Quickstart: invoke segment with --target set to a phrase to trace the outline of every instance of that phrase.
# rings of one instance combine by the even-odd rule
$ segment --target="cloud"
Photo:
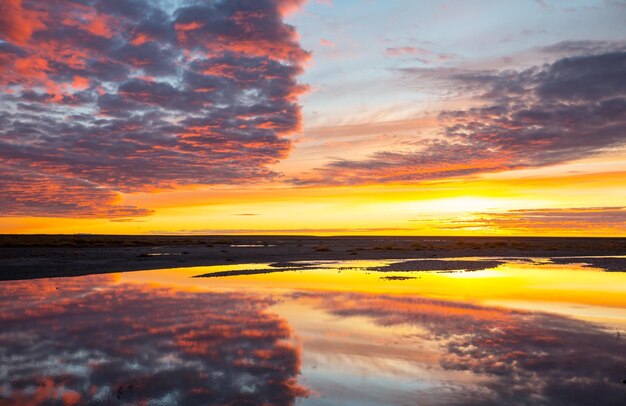
[[[80,179],[44,174],[35,171],[21,170],[13,168],[4,168],[0,165],[0,183],[3,192],[0,196],[0,204],[3,216],[75,217],[77,218],[94,217],[117,218],[122,217],[139,217],[151,215],[151,210],[121,204],[119,194],[114,191]]]
[[[40,19],[42,15],[36,11],[25,9],[22,4],[22,0],[5,0],[0,6],[0,33],[11,42],[18,43],[22,43],[30,39],[34,31],[43,29],[45,26]]]
[[[551,56],[555,56],[559,58],[577,56],[586,56],[617,52],[622,52],[626,51],[626,43],[623,41],[604,41],[582,40],[576,41],[564,41],[551,45],[539,48],[539,52]]]
[[[411,68],[402,71],[405,76],[418,81],[425,77],[455,87],[456,91],[474,94],[481,103],[480,107],[442,112],[439,117],[440,125],[439,138],[425,141],[421,149],[406,152],[390,151],[379,152],[363,160],[338,160],[292,180],[296,184],[351,184],[416,181],[514,169],[538,167],[565,162],[589,156],[626,143],[626,83],[623,79],[626,75],[626,50],[561,58],[550,64],[521,71],[508,70],[499,72],[420,69]]]
[[[510,210],[505,212],[497,212],[475,213],[476,219],[454,221],[443,227],[447,229],[482,228],[494,228],[530,232],[535,232],[539,230],[561,231],[578,230],[585,230],[592,235],[596,231],[605,232],[609,229],[619,233],[626,228],[626,207],[584,207],[582,208],[542,209]]]
[[[412,59],[426,65],[437,62],[444,62],[458,58],[458,55],[451,53],[436,53],[428,49],[420,47],[404,46],[398,47],[388,47],[385,51],[385,57],[394,58],[419,55],[419,57],[415,57]]]
[[[391,57],[397,57],[407,55],[418,55],[429,56],[433,54],[433,52],[427,49],[423,48],[418,48],[406,46],[402,47],[390,47],[385,50],[385,55]]]
[[[283,17],[301,5],[303,0],[217,1],[212,2],[188,1],[173,9],[164,3],[139,0],[124,2],[105,0],[35,2],[14,0],[4,5],[0,24],[0,105],[0,163],[12,177],[11,189],[29,196],[27,204],[4,202],[7,206],[2,215],[19,212],[25,215],[76,216],[104,216],[102,206],[114,201],[120,194],[193,184],[212,185],[248,183],[277,177],[269,167],[287,156],[292,147],[290,136],[301,129],[301,113],[297,97],[308,89],[297,81],[310,54],[300,47],[294,27],[284,23]],[[86,185],[83,191],[98,190],[115,198],[94,199],[94,207],[82,207],[91,199],[76,189],[72,195],[54,195],[67,183]],[[41,179],[42,197],[38,200],[26,181],[16,182],[14,178],[22,176],[21,168],[31,168],[30,177]],[[50,196],[66,204],[49,207]],[[6,175],[0,181],[3,190],[9,187]],[[72,211],[76,204],[83,208]]]
[[[419,50],[418,49],[413,47],[406,46],[404,47],[390,47],[385,50],[385,55],[389,57],[398,57],[406,55],[413,55],[418,53],[418,51],[421,55],[423,52],[419,52]]]
[[[5,377],[0,395],[0,402],[13,404],[58,403],[70,392],[77,404],[137,403],[158,404],[295,404],[296,398],[308,396],[308,390],[296,382],[301,366],[301,350],[292,343],[291,329],[287,322],[267,310],[273,300],[245,294],[195,292],[137,284],[118,284],[113,275],[55,280],[20,281],[4,283],[0,289],[0,302],[4,309],[12,308],[0,317],[0,343],[5,350],[0,352]]]
[[[335,47],[335,43],[332,41],[324,38],[320,38],[320,44],[327,47]]]

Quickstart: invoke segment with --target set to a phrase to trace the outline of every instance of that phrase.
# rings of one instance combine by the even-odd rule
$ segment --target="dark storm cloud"
[[[230,1],[184,1],[171,8],[159,2],[94,0],[41,2],[12,0],[2,9],[5,13],[0,22],[0,85],[3,89],[0,136],[0,162],[10,175],[22,176],[19,169],[30,168],[29,178],[36,177],[42,196],[37,209],[37,197],[27,187],[28,205],[18,204],[7,198],[2,203],[2,214],[78,216],[101,212],[101,205],[72,213],[72,204],[82,205],[91,200],[86,196],[57,210],[47,203],[66,183],[88,185],[86,191],[94,188],[114,197],[121,192],[133,192],[191,184],[209,185],[253,182],[277,176],[268,167],[286,156],[292,147],[288,136],[301,128],[301,116],[297,98],[307,88],[296,81],[309,54],[299,46],[295,29],[283,22],[284,13],[303,2],[296,0]],[[15,190],[28,181],[9,183],[5,176],[0,182],[0,188]],[[79,198],[78,190],[62,198]]]
[[[293,181],[298,184],[324,183],[349,184],[423,180],[520,168],[538,167],[583,158],[600,152],[604,149],[624,144],[626,140],[626,51],[605,52],[558,59],[553,63],[520,71],[486,72],[446,70],[439,72],[419,70],[406,70],[403,74],[420,78],[426,77],[474,94],[483,102],[482,106],[465,110],[445,111],[440,114],[441,140],[425,142],[422,149],[410,152],[380,152],[363,161],[339,160]]]

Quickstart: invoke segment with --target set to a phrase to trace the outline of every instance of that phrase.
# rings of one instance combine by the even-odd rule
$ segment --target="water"
[[[394,261],[357,261],[217,266],[23,281],[0,282],[0,404],[206,404],[229,405],[266,404],[336,405],[495,404],[626,404],[626,336],[618,333],[626,330],[626,273],[610,273],[577,265],[555,265],[547,261],[519,259],[487,270],[468,272],[377,272],[372,269]],[[198,278],[192,276],[225,273],[231,276]]]

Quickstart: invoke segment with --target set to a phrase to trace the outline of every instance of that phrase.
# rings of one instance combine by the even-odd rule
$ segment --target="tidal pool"
[[[575,404],[626,405],[626,273],[607,272],[578,265],[555,264],[541,259],[508,259],[479,271],[442,270],[438,271],[397,271],[396,261],[345,261],[200,267],[63,278],[0,282],[0,404],[97,404],[334,405]]]

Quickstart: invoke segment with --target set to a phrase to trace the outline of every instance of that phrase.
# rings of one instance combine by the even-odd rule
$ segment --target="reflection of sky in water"
[[[626,404],[626,337],[617,337],[612,327],[626,324],[626,274],[599,272],[574,266],[522,263],[508,264],[495,270],[469,273],[410,273],[416,280],[382,280],[379,273],[347,268],[380,265],[353,261],[338,264],[328,263],[324,269],[218,278],[188,278],[209,271],[252,268],[248,266],[212,267],[0,283],[0,404],[28,403],[103,404],[117,403],[242,405],[247,404],[362,405],[395,404]],[[536,312],[545,306],[551,313]]]
[[[147,399],[160,404],[288,404],[296,397],[307,393],[296,381],[300,365],[300,350],[290,341],[291,331],[285,320],[266,310],[271,300],[243,294],[227,293],[190,292],[147,285],[115,284],[112,276],[88,277],[1,283],[0,287],[2,308],[12,308],[1,316],[0,341],[2,350],[1,394],[12,403],[40,402],[50,398],[62,399],[68,403],[108,403],[119,400],[132,403]]]

